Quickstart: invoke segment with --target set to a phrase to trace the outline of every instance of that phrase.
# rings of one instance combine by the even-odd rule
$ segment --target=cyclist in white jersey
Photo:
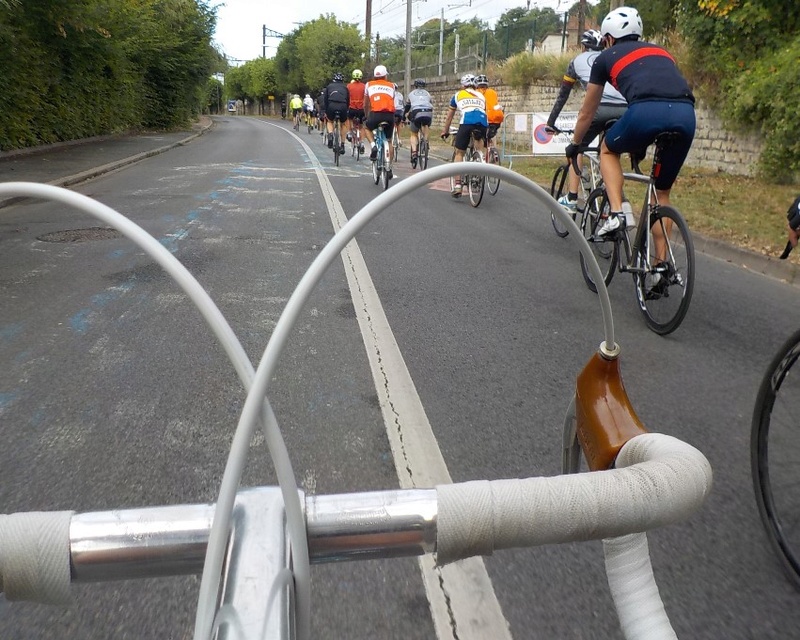
[[[419,138],[418,135],[420,129],[426,137],[432,122],[433,108],[432,99],[430,93],[425,89],[426,83],[424,79],[414,79],[414,89],[410,91],[405,103],[404,109],[409,123],[411,156],[411,161],[412,167],[416,166],[418,143]]]
[[[597,30],[588,30],[582,35],[581,43],[584,51],[571,61],[563,78],[560,91],[547,122],[547,127],[554,128],[556,121],[577,81],[585,91],[588,84],[591,70],[595,60],[602,50],[602,35]],[[607,122],[621,117],[627,108],[627,101],[610,83],[604,85],[601,102],[588,132],[581,143],[588,145],[604,130]],[[559,203],[571,212],[575,212],[578,193],[579,179],[572,166],[570,165],[568,194],[559,199]],[[583,166],[580,155],[577,161],[579,167]]]

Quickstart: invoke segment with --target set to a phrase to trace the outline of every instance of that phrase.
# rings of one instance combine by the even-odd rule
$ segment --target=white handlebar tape
[[[36,512],[0,515],[0,589],[9,600],[25,600],[49,604],[67,605],[71,603],[70,584],[71,580],[70,563],[70,523],[73,511],[58,512]]]
[[[606,574],[625,640],[676,640],[677,638],[664,608],[653,574],[647,542],[646,533],[637,533],[603,541],[605,558]]]
[[[441,565],[475,555],[491,555],[495,549],[532,546],[613,537],[644,531],[684,519],[701,505],[711,488],[712,473],[707,459],[695,448],[677,439],[661,434],[647,433],[634,438],[622,448],[617,460],[629,468],[561,476],[511,480],[483,481],[437,486],[438,504],[437,529],[437,563]]]

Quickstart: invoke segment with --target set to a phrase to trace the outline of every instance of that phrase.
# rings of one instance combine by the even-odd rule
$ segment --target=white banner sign
[[[532,152],[534,156],[544,155],[549,156],[564,156],[566,147],[572,140],[572,131],[574,130],[578,114],[577,112],[562,112],[556,120],[556,128],[562,131],[568,131],[569,133],[552,134],[545,129],[549,113],[532,113]]]

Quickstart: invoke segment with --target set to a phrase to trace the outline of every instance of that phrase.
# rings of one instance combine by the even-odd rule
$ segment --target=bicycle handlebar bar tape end
[[[0,515],[0,590],[10,600],[26,600],[45,604],[66,605],[71,604],[70,531],[71,511],[55,512],[35,512]]]

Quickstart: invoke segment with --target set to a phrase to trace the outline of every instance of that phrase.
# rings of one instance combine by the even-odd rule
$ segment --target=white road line
[[[353,239],[341,253],[348,282],[375,383],[401,487],[405,488],[428,487],[452,482],[450,475],[415,387],[389,324],[357,243]],[[460,640],[511,639],[509,625],[503,614],[482,559],[473,558],[437,569],[431,556],[422,556],[419,562],[437,635],[440,640]],[[308,154],[315,169],[334,229],[338,231],[348,220],[323,168],[307,144],[295,135]]]

